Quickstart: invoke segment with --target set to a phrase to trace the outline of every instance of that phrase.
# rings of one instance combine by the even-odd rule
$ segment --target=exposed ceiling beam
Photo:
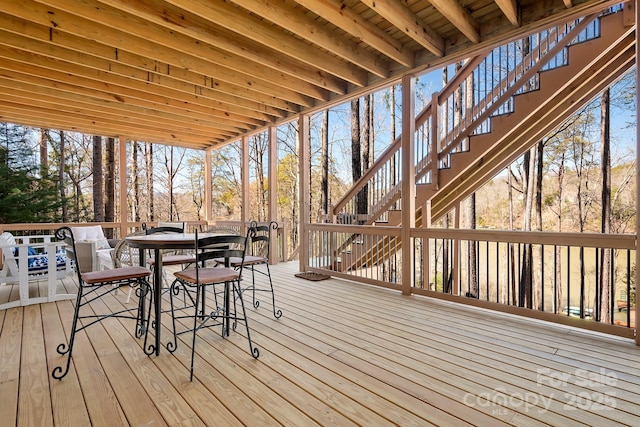
[[[389,58],[407,67],[412,67],[414,63],[414,58],[413,53],[404,47],[401,43],[389,36],[383,31],[377,27],[371,24],[338,0],[294,0],[299,4],[325,19],[375,49]]]
[[[440,58],[445,55],[445,46],[444,39],[439,35],[430,27],[421,20],[418,16],[405,6],[395,0],[363,0],[361,1],[383,17],[418,43]]]
[[[520,16],[519,16],[517,0],[495,0],[497,5],[502,11],[512,25],[516,27],[520,27]]]
[[[109,9],[90,0],[86,2],[78,2],[69,0],[56,2],[56,6],[61,5],[72,12],[50,7],[28,0],[17,2],[0,2],[0,10],[39,24],[91,40],[97,40],[117,49],[136,53],[149,58],[156,58],[177,67],[193,70],[206,75],[213,75],[220,79],[271,95],[278,95],[276,87],[283,90],[295,87],[302,93],[315,97],[325,97],[324,90],[285,73],[255,64],[252,76],[239,71],[252,62],[236,55],[224,53],[212,46],[183,35],[169,32],[159,27],[113,9]]]
[[[271,22],[349,62],[382,78],[389,77],[389,64],[378,56],[361,49],[358,45],[345,39],[336,37],[322,25],[307,16],[305,9],[286,7],[286,3],[274,2],[267,0],[231,0],[236,4],[258,16],[265,18]],[[245,32],[246,25],[251,23],[244,19],[241,26],[239,19],[233,19],[227,28],[263,44],[267,45],[285,55],[292,55],[299,60],[329,72],[326,68],[327,63],[337,63],[335,56],[332,60],[317,56],[318,51],[310,52],[308,43],[293,37],[272,26],[262,26],[259,31]],[[200,13],[209,9],[209,13],[203,16],[219,16],[216,9],[223,7],[230,10],[238,9],[224,3],[219,4],[204,0],[167,0],[193,13]],[[350,79],[350,83],[358,83]]]
[[[478,22],[461,6],[457,0],[430,0],[432,5],[448,20],[470,40],[477,44],[480,40],[480,26]]]
[[[285,34],[253,16],[240,14],[238,8],[224,2],[201,2],[190,0],[181,5],[179,1],[174,2],[184,8],[180,9],[162,0],[138,0],[134,2],[127,0],[99,0],[99,2],[122,11],[134,27],[145,24],[151,30],[150,22],[162,28],[166,36],[172,41],[177,35],[186,36],[184,41],[197,40],[201,46],[198,50],[209,46],[233,56],[255,62],[257,66],[284,73],[289,76],[322,87],[333,88],[339,94],[344,87],[344,80],[357,85],[365,85],[367,80],[366,72],[358,67],[339,60],[329,53],[314,51],[314,55],[310,55],[308,45],[301,41],[292,37],[288,40],[284,39]],[[284,56],[275,48],[280,40],[288,53]],[[239,26],[242,27],[234,34],[229,33]],[[324,70],[326,74],[317,73],[318,68]],[[200,14],[187,13],[197,9]],[[213,18],[217,25],[211,25],[212,20],[206,18]],[[301,61],[308,58],[307,62]],[[243,34],[243,30],[249,31]]]

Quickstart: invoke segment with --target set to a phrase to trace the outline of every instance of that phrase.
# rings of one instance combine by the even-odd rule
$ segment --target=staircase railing
[[[531,35],[526,39],[494,49],[486,55],[470,59],[466,63],[440,92],[433,95],[432,99],[416,117],[415,154],[416,184],[431,184],[438,189],[438,169],[449,166],[450,154],[468,149],[467,139],[471,135],[489,132],[490,116],[512,112],[513,96],[537,89],[539,71],[557,68],[566,64],[568,45],[599,37],[599,21],[596,14]],[[400,137],[397,137],[364,174],[333,207],[332,211],[338,218],[338,222],[348,223],[371,224],[377,220],[384,220],[386,212],[400,200],[401,175],[402,167],[400,163],[401,150]],[[367,215],[359,215],[356,210],[358,193],[365,188],[367,193],[368,211]],[[522,52],[522,45],[529,45],[528,52]]]

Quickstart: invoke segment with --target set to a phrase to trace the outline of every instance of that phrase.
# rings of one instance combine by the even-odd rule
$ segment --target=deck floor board
[[[277,305],[283,312],[282,319],[274,319],[268,295],[259,294],[260,308],[252,308],[249,293],[245,294],[253,341],[262,353],[257,361],[250,355],[243,323],[227,338],[221,338],[219,328],[198,331],[194,382],[189,381],[191,335],[181,335],[174,354],[163,348],[160,356],[147,357],[142,350],[143,340],[135,338],[133,320],[112,318],[78,333],[70,374],[60,382],[51,378],[51,369],[66,360],[55,352],[58,344],[68,340],[74,301],[67,300],[0,311],[0,417],[5,425],[167,425],[171,426],[236,425],[341,425],[422,425],[470,426],[501,425],[535,426],[544,425],[640,425],[640,349],[632,341],[569,327],[416,296],[402,296],[399,292],[335,279],[313,282],[294,277],[298,263],[272,265]],[[135,298],[126,305],[127,289],[90,304],[97,313],[135,307]],[[169,341],[171,324],[169,314],[163,316],[162,343]],[[60,282],[59,289],[75,293],[76,283],[70,277]],[[14,292],[3,288],[3,296]]]

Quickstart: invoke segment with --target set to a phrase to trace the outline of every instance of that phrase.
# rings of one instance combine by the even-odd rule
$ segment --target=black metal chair
[[[235,331],[238,320],[245,323],[250,353],[255,358],[259,358],[259,349],[253,345],[250,334],[250,330],[240,286],[242,275],[242,261],[245,257],[247,246],[247,237],[241,236],[227,235],[199,238],[196,231],[195,253],[196,257],[195,267],[190,268],[174,273],[176,279],[172,285],[170,295],[173,329],[173,342],[168,342],[166,346],[170,352],[174,352],[178,345],[178,336],[185,333],[192,332],[192,349],[190,371],[190,380],[193,379],[196,334],[198,330],[221,325],[223,338],[228,336],[231,326]],[[215,298],[216,286],[224,284],[222,307],[216,302],[215,306],[208,311],[205,302],[206,291],[213,292]],[[184,291],[193,304],[180,308],[176,308],[174,297]],[[187,319],[193,322],[192,326],[178,332],[177,323]],[[213,263],[215,258],[225,260],[224,267],[206,267],[207,261]],[[233,257],[240,260],[238,268],[230,267],[230,261]],[[238,314],[237,300],[239,300],[241,312]]]
[[[162,253],[162,265],[165,266],[176,266],[174,265],[189,266],[195,262],[195,255],[193,254],[172,251],[171,253]],[[159,233],[184,233],[183,229],[178,227],[162,226],[164,227],[157,227],[145,229],[147,235]],[[151,267],[152,269],[155,268],[155,261],[153,257],[148,257],[147,262]],[[168,281],[163,270],[163,276],[167,289],[169,286]]]
[[[282,311],[276,308],[274,289],[269,267],[270,243],[270,236],[271,230],[278,230],[278,225],[274,220],[268,225],[259,225],[254,220],[251,224],[247,234],[248,244],[248,253],[243,262],[244,268],[251,271],[251,285],[243,288],[242,291],[251,291],[252,295],[252,303],[255,309],[259,307],[260,302],[256,297],[256,292],[269,292],[271,296],[273,313],[276,320],[282,316]],[[256,273],[262,274],[268,278],[268,288],[257,286],[255,278]],[[232,267],[236,268],[239,266],[240,260],[232,258],[230,262]],[[223,263],[225,260],[217,259],[217,263]]]
[[[62,343],[57,346],[57,352],[62,355],[68,355],[65,367],[59,365],[52,370],[52,378],[60,380],[66,376],[69,370],[76,333],[106,318],[124,318],[136,320],[135,336],[139,338],[146,330],[148,320],[145,316],[145,305],[146,297],[150,292],[150,287],[147,278],[151,273],[149,269],[138,266],[129,266],[107,270],[93,271],[81,273],[77,265],[75,241],[72,230],[68,227],[62,227],[55,231],[56,240],[64,241],[69,247],[68,256],[72,256],[79,285],[70,337],[68,344]],[[136,307],[103,314],[97,314],[90,310],[87,314],[81,314],[81,308],[110,293],[115,292],[123,285],[135,287],[139,300]]]

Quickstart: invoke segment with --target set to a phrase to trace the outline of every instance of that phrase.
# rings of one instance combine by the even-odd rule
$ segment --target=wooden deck
[[[74,305],[69,301],[14,308],[0,312],[0,417],[3,426],[221,425],[288,425],[292,426],[407,425],[547,425],[564,426],[640,425],[640,349],[632,341],[415,296],[405,297],[393,291],[336,280],[313,282],[295,278],[296,262],[273,267],[278,304],[285,314],[275,321],[264,298],[260,309],[250,309],[252,336],[261,353],[259,360],[252,359],[241,327],[224,340],[213,330],[201,331],[197,342],[196,377],[190,384],[188,370],[190,344],[182,342],[174,355],[164,349],[159,357],[145,357],[130,322],[111,319],[79,333],[70,374],[61,381],[51,379],[51,369],[64,360],[54,350],[68,332]],[[125,292],[94,305],[94,310],[121,307]],[[75,284],[67,278],[62,285],[72,290]]]

